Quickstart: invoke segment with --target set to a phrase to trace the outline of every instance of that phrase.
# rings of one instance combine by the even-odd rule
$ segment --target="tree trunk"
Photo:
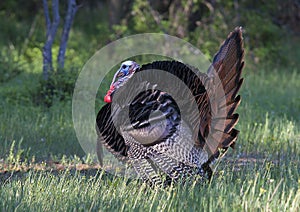
[[[111,26],[120,24],[122,19],[126,17],[130,12],[134,1],[130,0],[108,0],[107,3],[108,3],[109,15],[109,26],[111,30],[112,28],[113,27]]]
[[[49,73],[52,72],[53,68],[52,61],[52,47],[57,30],[59,23],[60,19],[59,12],[59,4],[58,0],[52,0],[52,6],[53,22],[51,22],[47,0],[43,0],[43,7],[45,15],[46,27],[46,40],[45,44],[43,48],[43,79],[47,81],[49,77]]]
[[[57,59],[58,66],[58,70],[62,70],[64,67],[64,62],[67,45],[69,34],[74,18],[76,12],[78,8],[76,4],[76,0],[68,0],[68,7],[65,19],[65,22],[63,30],[61,37],[60,46]]]
[[[111,27],[116,24],[119,24],[122,16],[123,16],[122,11],[122,4],[123,4],[121,0],[110,0],[108,1],[109,13],[109,19],[110,27]]]

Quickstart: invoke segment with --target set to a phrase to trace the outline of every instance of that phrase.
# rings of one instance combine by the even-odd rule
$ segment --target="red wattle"
[[[105,95],[104,100],[106,103],[111,103],[112,102],[110,94],[106,94],[108,95]]]
[[[114,91],[115,87],[114,85],[111,85],[109,90],[107,92],[106,96],[104,97],[104,101],[107,103],[111,103],[112,101],[111,97],[111,93]]]

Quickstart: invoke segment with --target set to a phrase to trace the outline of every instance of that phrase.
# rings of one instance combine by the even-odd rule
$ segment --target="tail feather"
[[[231,99],[234,99],[236,96],[239,90],[240,89],[243,82],[243,79],[240,79],[238,83],[236,85],[235,89],[230,90],[229,92],[225,93],[226,97],[226,101],[228,102],[229,100],[229,102],[233,100]]]
[[[241,96],[239,95],[237,96],[236,96],[234,100],[220,107],[220,109],[224,109],[226,111],[225,113],[229,116],[233,114],[235,112],[241,101]]]
[[[225,118],[214,119],[212,122],[212,124],[214,127],[214,129],[219,131],[227,133],[230,132],[237,123],[239,118],[239,116],[238,114],[234,114]],[[225,128],[224,130],[224,126],[225,124]]]
[[[223,79],[222,80],[222,81],[224,88],[225,91],[229,91],[235,88],[237,83],[238,83],[239,79],[241,79],[241,76],[242,72],[240,71],[236,73],[232,76],[233,75],[228,75]],[[235,64],[234,67],[235,69],[237,65],[238,65],[240,64]]]
[[[238,135],[239,131],[234,128],[238,121],[239,115],[234,113],[241,101],[241,97],[237,94],[243,82],[243,78],[241,78],[242,70],[244,66],[244,62],[243,60],[244,54],[242,32],[242,28],[237,28],[232,32],[230,33],[228,37],[223,43],[214,58],[211,66],[208,71],[208,76],[213,77],[217,75],[220,80],[218,85],[214,85],[216,91],[223,89],[224,93],[224,96],[220,96],[216,95],[212,100],[212,107],[217,109],[212,110],[211,133],[209,140],[210,144],[218,144],[217,149],[213,154],[209,160],[211,161],[219,156],[218,148],[222,148],[226,151],[229,147],[233,147]]]

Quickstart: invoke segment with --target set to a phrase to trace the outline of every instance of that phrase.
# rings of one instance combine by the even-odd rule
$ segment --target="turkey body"
[[[131,165],[142,179],[152,185],[160,185],[172,181],[185,181],[196,176],[202,179],[210,179],[212,174],[210,166],[211,162],[218,158],[221,152],[225,152],[229,147],[233,147],[238,135],[238,130],[234,129],[239,117],[235,112],[242,99],[237,94],[243,82],[241,75],[244,64],[243,60],[244,52],[242,42],[242,28],[236,28],[223,43],[214,58],[212,64],[206,73],[202,73],[195,68],[177,61],[157,61],[140,66],[131,60],[123,63],[114,78],[109,91],[105,97],[106,104],[98,112],[96,123],[98,136],[98,143],[103,145],[116,157],[120,160]]]

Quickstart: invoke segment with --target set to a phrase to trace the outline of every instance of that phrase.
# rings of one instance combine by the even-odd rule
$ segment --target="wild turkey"
[[[229,147],[233,147],[239,131],[234,128],[238,121],[239,115],[234,112],[240,103],[241,99],[237,94],[243,82],[241,75],[244,64],[243,58],[244,54],[242,39],[242,28],[236,28],[222,44],[206,74],[202,73],[195,68],[177,61],[156,61],[140,67],[136,62],[130,61],[124,62],[114,76],[109,90],[104,98],[105,104],[98,113],[96,122],[97,124],[98,142],[102,144],[116,157],[120,160],[130,164],[141,178],[152,185],[160,185],[164,183],[164,176],[167,182],[189,179],[189,177],[198,176],[202,179],[211,178],[212,174],[211,163],[220,156],[220,152],[226,152]],[[162,90],[158,82],[165,84],[162,80],[161,71],[181,80],[191,93],[190,98],[181,86],[168,84],[161,86],[167,90]],[[197,111],[192,110],[192,102],[195,102]],[[177,96],[175,101],[174,94]]]

